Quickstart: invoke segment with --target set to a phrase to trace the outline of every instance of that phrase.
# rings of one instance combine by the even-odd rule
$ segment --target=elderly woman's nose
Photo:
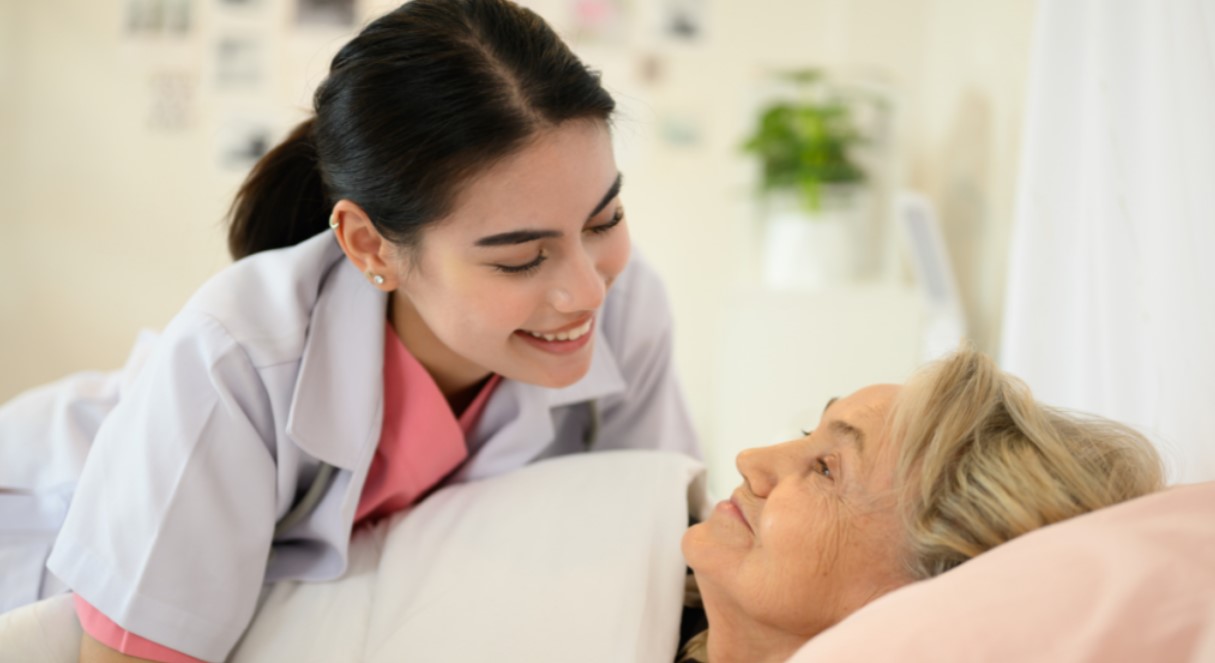
[[[757,496],[765,497],[775,483],[774,465],[775,447],[762,447],[744,450],[736,456],[736,465],[748,489]]]

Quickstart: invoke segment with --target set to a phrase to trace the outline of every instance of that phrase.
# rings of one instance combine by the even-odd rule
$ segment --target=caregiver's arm
[[[123,663],[140,662],[149,660],[133,657],[122,653],[105,646],[85,633],[82,634],[79,658],[79,663]]]

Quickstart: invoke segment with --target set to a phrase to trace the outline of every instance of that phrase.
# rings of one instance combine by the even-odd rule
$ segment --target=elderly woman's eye
[[[831,469],[823,459],[817,459],[817,468],[820,474],[828,478],[833,478],[833,475]]]

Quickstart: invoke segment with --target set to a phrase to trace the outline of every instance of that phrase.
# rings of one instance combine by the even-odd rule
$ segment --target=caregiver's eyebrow
[[[614,199],[619,195],[622,185],[622,174],[618,172],[613,184],[609,188],[606,194],[588,216],[588,221],[598,214]]]
[[[520,244],[542,239],[562,236],[562,232],[554,230],[518,230],[484,237],[476,241],[475,245],[481,247],[491,247]]]
[[[562,233],[556,230],[517,230],[484,237],[477,240],[474,246],[483,247],[493,247],[520,244],[542,239],[560,237]],[[617,172],[617,176],[605,195],[588,216],[587,221],[598,214],[614,199],[618,196],[622,185],[622,175]]]

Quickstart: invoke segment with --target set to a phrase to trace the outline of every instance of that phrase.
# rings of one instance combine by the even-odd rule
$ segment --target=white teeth
[[[586,323],[574,329],[553,334],[543,334],[531,331],[527,331],[531,336],[551,342],[554,341],[573,341],[580,338],[590,331],[593,320],[588,320]]]

